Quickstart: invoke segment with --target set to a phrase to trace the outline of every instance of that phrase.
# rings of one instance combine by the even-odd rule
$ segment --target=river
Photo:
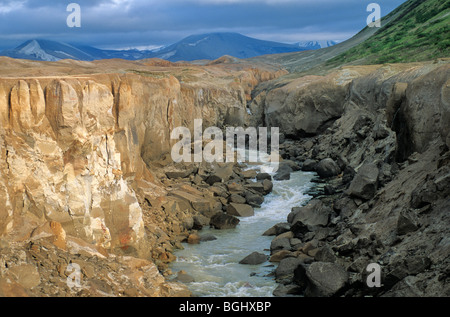
[[[176,252],[177,259],[171,266],[173,273],[183,270],[193,277],[195,281],[187,284],[194,296],[199,297],[271,297],[277,285],[271,274],[276,267],[275,263],[266,262],[260,265],[243,265],[238,262],[254,251],[270,255],[270,245],[273,237],[263,236],[263,233],[277,223],[286,222],[292,207],[301,206],[312,198],[305,193],[314,185],[311,181],[314,177],[314,173],[298,172],[291,173],[291,179],[284,181],[273,181],[274,185],[272,193],[266,196],[262,208],[256,208],[254,217],[240,218],[240,223],[235,229],[221,230],[206,228],[200,231],[199,235],[213,234],[218,240],[203,242],[198,245],[183,244],[184,249]]]

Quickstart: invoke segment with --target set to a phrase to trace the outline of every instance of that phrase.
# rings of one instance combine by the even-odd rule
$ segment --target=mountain
[[[303,41],[293,44],[295,45],[306,50],[315,50],[319,49],[333,46],[339,43],[337,41],[329,40],[323,40],[321,41]]]
[[[424,61],[445,57],[450,57],[450,15],[450,0],[408,0],[386,16],[382,18],[382,28],[376,28],[366,27],[350,39],[333,46],[317,50],[311,51],[256,57],[255,61],[272,64],[282,65],[295,76],[299,76],[307,74],[324,74],[337,67],[350,64],[355,65],[364,65],[382,63],[390,63]]]
[[[236,33],[210,33],[190,36],[174,44],[146,56],[149,58],[159,58],[168,60],[173,62],[180,61],[190,61],[207,59],[208,60],[215,60],[225,55],[229,55],[238,58],[244,59],[262,55],[302,51],[306,49],[295,45],[261,40],[252,38]]]
[[[0,55],[14,58],[47,61],[57,61],[63,59],[88,60],[94,60],[93,56],[71,45],[63,43],[46,40],[34,40],[36,39],[27,41],[14,49],[3,51]]]
[[[391,13],[397,17],[388,23],[384,23],[382,28],[369,39],[346,52],[329,61],[329,65],[337,65],[341,63],[357,62],[359,64],[375,64],[388,63],[411,62],[430,60],[442,57],[450,57],[450,0],[411,0],[406,2]]]
[[[27,41],[16,48],[7,50],[0,52],[0,56],[5,56],[22,59],[46,61],[57,61],[63,59],[70,59],[86,61],[117,58],[129,60],[135,60],[147,58],[158,58],[167,60],[172,62],[181,61],[208,60],[215,60],[223,56],[227,55],[242,59],[263,55],[296,52],[308,50],[313,50],[337,44],[333,41],[317,41],[301,42],[294,44],[288,44],[270,41],[261,40],[249,37],[236,33],[209,33],[211,34],[192,35],[174,44],[162,47],[152,50],[139,50],[135,49],[127,50],[104,50],[89,46],[81,45],[76,45],[53,41],[40,39],[35,39]]]
[[[142,58],[152,51],[126,50],[103,50],[88,46],[78,46],[54,41],[39,39],[34,39],[25,42],[14,49],[7,50],[0,52],[0,56],[6,56],[14,58],[23,59],[45,61],[57,61],[63,59],[69,59],[87,61],[103,59],[119,58],[129,60],[136,60]]]

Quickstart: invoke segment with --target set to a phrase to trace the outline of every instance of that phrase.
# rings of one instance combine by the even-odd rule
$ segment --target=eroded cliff
[[[251,107],[258,106],[266,123],[279,125],[282,131],[296,140],[289,140],[281,146],[283,158],[299,162],[304,171],[317,171],[321,184],[314,194],[314,199],[306,205],[293,208],[287,219],[290,230],[277,238],[278,244],[273,243],[272,256],[274,262],[279,262],[279,269],[274,272],[280,285],[275,293],[279,295],[296,294],[311,296],[448,296],[450,292],[448,276],[449,256],[450,167],[449,162],[450,67],[447,59],[433,62],[344,67],[325,76],[309,76],[287,81],[282,85],[277,81],[263,85],[273,87],[260,93],[261,98],[256,97]],[[371,288],[367,282],[371,264],[379,265],[380,285]],[[281,250],[276,248],[282,239],[287,239],[286,247]],[[318,217],[322,223],[314,222]]]
[[[118,61],[83,63],[64,61],[54,64],[12,60],[6,58],[2,60],[3,74],[0,83],[0,235],[7,251],[23,244],[27,256],[16,263],[17,268],[37,259],[36,251],[44,258],[54,253],[60,260],[52,259],[45,272],[58,271],[56,263],[72,264],[71,256],[83,254],[89,261],[100,258],[107,262],[112,257],[119,256],[118,264],[127,267],[131,260],[127,257],[146,259],[145,263],[134,264],[145,274],[150,274],[148,285],[140,285],[141,280],[136,277],[137,295],[165,296],[186,294],[188,290],[175,283],[167,283],[156,269],[154,260],[160,269],[173,259],[173,247],[188,234],[196,210],[189,206],[183,209],[173,205],[184,201],[167,195],[169,186],[163,168],[171,163],[170,152],[175,140],[170,140],[171,131],[178,126],[193,128],[194,119],[202,118],[204,127],[213,126],[242,125],[247,114],[247,102],[254,87],[263,80],[269,80],[281,75],[284,71],[237,65],[213,65],[206,67],[166,64],[155,61],[126,62]],[[46,273],[40,272],[41,278],[32,289],[21,288],[20,281],[4,266],[0,294],[8,295],[9,290],[17,288],[19,293],[44,295],[37,290]],[[35,268],[24,266],[25,274],[40,274]],[[125,291],[113,287],[110,294],[119,295]],[[7,267],[15,266],[10,259],[2,257]],[[172,206],[173,212],[168,212],[168,205]],[[41,248],[51,249],[46,254]]]

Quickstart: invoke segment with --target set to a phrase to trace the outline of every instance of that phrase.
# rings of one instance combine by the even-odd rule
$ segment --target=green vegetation
[[[385,18],[399,14],[395,19],[386,24],[371,37],[362,43],[331,59],[325,64],[328,66],[336,66],[349,63],[354,64],[375,64],[392,63],[413,62],[431,60],[444,57],[450,57],[450,0],[409,0],[402,5]]]

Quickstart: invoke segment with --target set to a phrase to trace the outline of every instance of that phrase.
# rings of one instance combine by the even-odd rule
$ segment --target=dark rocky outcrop
[[[324,124],[322,112],[327,108],[318,107],[310,116],[317,116],[313,129],[307,127],[300,114],[290,119],[271,110],[289,105],[290,109],[303,109],[307,104],[295,103],[310,95],[314,88],[319,93],[310,99],[335,94],[340,88],[324,90],[333,76],[343,76],[344,69],[323,78],[299,78],[281,88],[274,88],[265,100],[270,123],[279,124],[289,138],[280,147],[283,159],[298,161],[304,171],[312,171],[318,174],[312,200],[306,205],[293,208],[287,219],[290,230],[276,233],[271,248],[275,262],[279,262],[278,280],[281,284],[276,293],[280,295],[329,296],[450,296],[450,282],[447,276],[450,256],[449,240],[450,220],[447,213],[450,208],[450,154],[448,142],[450,136],[448,126],[450,97],[448,76],[450,69],[447,61],[439,64],[411,65],[370,66],[352,69],[353,73],[341,81],[348,89],[337,102],[344,105],[340,114],[334,117],[337,105],[323,102],[330,110],[329,123]],[[368,287],[368,265],[376,262],[381,268],[381,287]],[[325,83],[321,88],[316,88],[315,81]],[[304,94],[300,99],[292,98],[298,93]],[[303,87],[310,87],[309,93],[305,95]],[[294,83],[302,88],[295,91]],[[269,233],[275,234],[275,227]]]

